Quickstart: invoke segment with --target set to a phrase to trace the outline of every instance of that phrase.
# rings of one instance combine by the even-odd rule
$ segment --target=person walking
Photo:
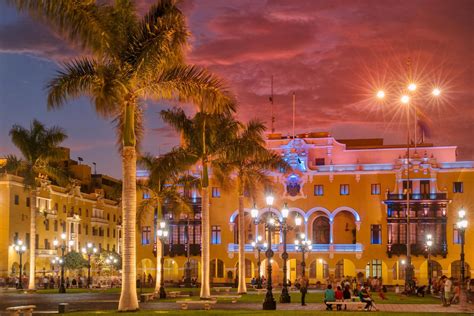
[[[301,305],[306,307],[305,298],[308,290],[309,280],[305,275],[301,275],[299,283],[300,283],[301,301]]]

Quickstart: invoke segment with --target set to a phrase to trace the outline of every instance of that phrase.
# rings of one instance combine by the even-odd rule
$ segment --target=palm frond
[[[118,83],[117,73],[120,71],[111,64],[100,64],[95,60],[87,58],[76,59],[63,65],[63,69],[57,73],[56,77],[51,80],[47,86],[48,92],[48,108],[53,109],[61,107],[70,99],[78,98],[83,95],[89,95],[95,106],[96,112],[105,118],[109,118],[116,114],[119,109],[118,106],[122,98],[123,89]]]
[[[102,54],[108,51],[113,44],[111,40],[112,31],[105,27],[105,22],[112,17],[106,14],[109,10],[109,6],[103,4],[99,4],[95,1],[83,0],[56,0],[52,1],[48,0],[8,0],[9,3],[15,6],[20,12],[27,12],[31,15],[44,21],[51,25],[73,43],[79,44],[82,49],[92,49],[94,53]]]
[[[154,80],[147,81],[143,89],[144,93],[151,93],[152,96],[159,99],[166,99],[170,100],[177,99],[181,102],[191,102],[198,106],[201,112],[210,113],[231,113],[236,111],[236,102],[234,98],[219,79],[204,69],[193,66],[182,65],[162,70]]]

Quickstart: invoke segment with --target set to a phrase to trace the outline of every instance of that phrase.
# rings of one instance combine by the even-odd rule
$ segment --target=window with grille
[[[380,195],[381,191],[381,185],[379,184],[371,184],[371,195]]]
[[[380,244],[382,243],[381,230],[381,225],[377,224],[375,225],[371,225],[371,244]]]
[[[215,198],[220,198],[221,194],[220,189],[219,187],[212,187],[212,197]]]
[[[463,193],[463,182],[453,182],[453,193]]]
[[[213,225],[211,229],[211,244],[220,244],[221,242],[221,227],[218,225]]]
[[[142,245],[146,245],[150,244],[151,231],[151,227],[149,226],[146,226],[142,227],[142,236],[141,241]]]
[[[341,184],[340,187],[340,195],[349,195],[349,184]]]
[[[314,195],[317,196],[323,196],[324,194],[324,186],[322,185],[314,185]]]

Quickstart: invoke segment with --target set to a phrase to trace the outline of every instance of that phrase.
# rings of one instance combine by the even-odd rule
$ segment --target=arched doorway
[[[224,263],[222,260],[218,259],[212,259],[210,262],[210,271],[211,283],[213,279],[221,279],[225,277],[224,274]]]
[[[198,260],[194,259],[190,259],[189,261],[190,277],[193,279],[199,280],[201,276],[199,266],[200,268],[200,263]],[[187,262],[185,262],[183,267],[185,272],[186,269],[186,266]]]
[[[280,273],[279,266],[276,260],[272,259],[271,263],[272,267],[272,282],[273,286],[275,286],[281,283],[282,279]],[[267,279],[268,279],[267,262],[267,258],[262,261],[261,271],[262,275]]]
[[[179,279],[178,269],[178,265],[174,259],[170,259],[168,258],[164,260],[164,280],[168,282],[171,281],[178,281]]]
[[[461,261],[459,260],[457,260],[451,263],[451,277],[455,278],[457,280],[461,280]],[[470,278],[471,275],[470,270],[470,266],[466,261],[464,264],[465,268],[464,278]]]
[[[308,276],[309,278],[312,282],[316,282],[318,281],[322,282],[328,278],[329,276],[329,266],[327,262],[325,260],[321,259],[317,259],[317,260],[312,261],[309,266]]]
[[[354,215],[348,211],[339,211],[335,216],[333,220],[333,232],[338,232],[333,234],[333,242],[336,244],[356,244],[356,227]]]
[[[245,274],[247,279],[251,279],[254,275],[254,266],[252,262],[249,259],[245,259]],[[237,260],[235,267],[235,275],[238,275],[239,263]],[[256,276],[256,273],[255,274]]]
[[[312,242],[315,244],[329,244],[330,242],[330,225],[329,218],[325,216],[319,216],[313,221],[312,230]]]

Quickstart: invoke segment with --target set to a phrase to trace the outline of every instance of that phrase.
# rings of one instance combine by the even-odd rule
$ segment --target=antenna
[[[293,92],[293,103],[292,101],[293,109],[293,134],[292,132],[293,136],[293,139],[295,139],[295,116],[296,100],[296,94],[297,93]]]
[[[274,101],[273,86],[273,74],[271,77],[271,95],[269,98],[269,99],[271,106],[271,133],[273,134],[275,131],[274,124],[275,122],[273,102]]]

